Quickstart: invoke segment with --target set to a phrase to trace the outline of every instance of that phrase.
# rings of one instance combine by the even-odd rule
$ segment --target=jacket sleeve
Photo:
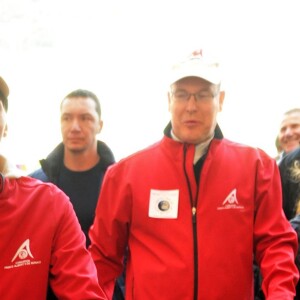
[[[120,276],[123,270],[124,266],[123,266],[125,251],[127,244],[130,215],[131,200],[130,193],[128,186],[124,186],[118,178],[125,175],[120,174],[116,175],[112,169],[108,169],[103,181],[95,215],[94,223],[91,228],[89,234],[91,241],[91,245],[89,248],[97,268],[99,283],[104,290],[108,298],[112,299],[114,285],[116,278]]]
[[[96,269],[91,257],[85,246],[85,238],[71,204],[67,197],[62,193],[58,193],[55,204],[53,217],[57,219],[55,223],[57,224],[55,230],[51,255],[49,282],[51,287],[58,299],[70,299],[74,300],[78,299],[107,299],[103,291],[98,284]]]
[[[290,300],[294,299],[295,287],[299,277],[299,273],[295,264],[295,258],[297,251],[297,237],[295,232],[286,218],[282,209],[282,196],[279,171],[275,161],[269,158],[262,152],[261,157],[257,165],[256,190],[254,228],[254,249],[257,261],[260,267],[263,279],[262,288],[266,299]]]

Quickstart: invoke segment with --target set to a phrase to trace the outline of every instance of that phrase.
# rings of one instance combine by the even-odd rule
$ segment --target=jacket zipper
[[[197,208],[196,210],[197,205],[198,189],[197,190],[196,199],[194,200],[192,195],[192,191],[190,182],[186,169],[186,160],[187,146],[188,145],[184,144],[184,153],[183,166],[184,172],[188,187],[191,207],[192,217],[193,237],[193,242],[194,262],[194,300],[198,300],[198,251],[197,230],[197,214],[196,216]]]

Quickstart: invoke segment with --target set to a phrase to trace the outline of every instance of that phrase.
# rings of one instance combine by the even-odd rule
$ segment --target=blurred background
[[[223,112],[219,116],[219,122],[225,136],[230,139],[262,149],[272,156],[276,156],[275,140],[281,116],[286,110],[299,106],[299,93],[300,45],[299,40],[300,22],[298,0],[226,0],[176,0],[172,1],[118,0],[0,0],[0,74],[10,86],[9,107],[9,134],[2,148],[3,152],[29,171],[37,167],[39,159],[43,158],[61,141],[59,113],[59,104],[63,97],[71,91],[78,88],[91,89],[101,100],[104,126],[99,138],[104,141],[112,148],[117,160],[160,139],[164,128],[169,119],[166,94],[167,86],[165,81],[168,68],[173,61],[202,46],[213,49],[220,57],[223,67],[226,95]]]

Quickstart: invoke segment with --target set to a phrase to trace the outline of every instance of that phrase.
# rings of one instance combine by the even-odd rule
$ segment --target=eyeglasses
[[[213,94],[209,92],[203,91],[195,93],[190,93],[184,90],[176,90],[175,92],[171,92],[171,94],[173,97],[175,101],[185,103],[183,102],[188,102],[192,95],[196,101],[197,102],[205,102],[210,101],[218,94]]]

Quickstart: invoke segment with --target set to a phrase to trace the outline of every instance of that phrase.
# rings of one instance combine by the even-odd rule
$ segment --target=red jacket
[[[85,247],[85,239],[72,207],[67,197],[58,188],[51,184],[47,184],[28,177],[12,178],[0,178],[0,290],[0,300],[17,300],[21,299],[39,300],[46,299],[46,293],[48,285],[48,277],[50,276],[50,284],[58,299],[81,299],[106,299],[97,281],[96,270],[91,258]]]
[[[260,150],[234,143],[224,139],[213,139],[203,165],[198,186],[195,179],[193,165],[195,146],[182,144],[164,136],[162,141],[121,161],[109,169],[104,180],[93,226],[90,232],[92,245],[90,249],[98,270],[99,281],[105,288],[107,295],[111,294],[112,281],[122,272],[123,253],[128,243],[129,250],[126,269],[126,300],[158,300],[189,300],[194,299],[215,300],[220,299],[240,300],[253,299],[253,274],[252,267],[254,254],[260,266],[264,278],[263,289],[267,299],[292,300],[299,275],[294,262],[297,245],[296,234],[282,213],[280,178],[276,162]]]

